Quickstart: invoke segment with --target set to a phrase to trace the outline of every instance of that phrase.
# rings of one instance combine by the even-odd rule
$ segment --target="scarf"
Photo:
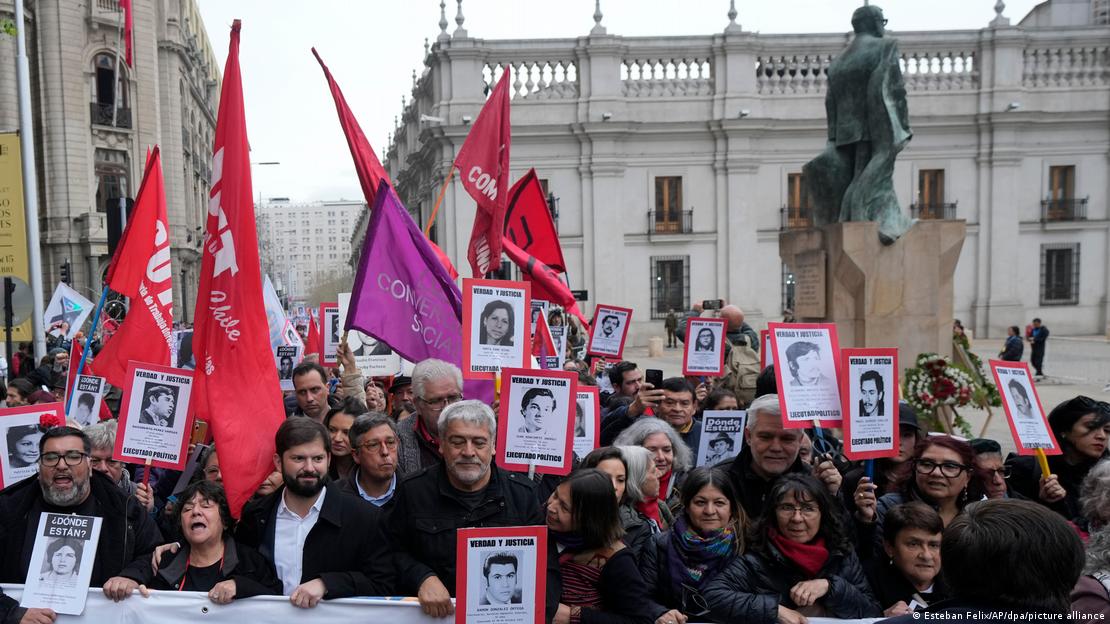
[[[415,432],[438,453],[440,452],[439,443],[438,439],[432,436],[425,426],[419,413],[415,413],[410,417],[415,418]]]
[[[785,557],[799,567],[809,579],[815,578],[817,574],[829,559],[829,552],[825,545],[824,537],[816,537],[811,543],[805,544],[793,541],[782,535],[777,529],[768,528],[768,538],[780,551]]]
[[[659,497],[651,497],[639,502],[635,503],[635,509],[644,515],[651,521],[655,523],[656,527],[662,527],[662,523],[659,506]]]
[[[700,592],[704,584],[715,576],[733,557],[737,551],[737,541],[735,531],[731,525],[708,532],[700,532],[689,526],[684,513],[677,520],[671,531],[671,536],[668,545],[668,563],[674,595],[681,597],[684,585],[691,585]]]
[[[549,534],[563,550],[573,552],[580,552],[584,546],[584,540],[579,534],[571,532],[561,532],[548,529]]]

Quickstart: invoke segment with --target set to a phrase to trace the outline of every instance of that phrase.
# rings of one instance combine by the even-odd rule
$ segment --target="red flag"
[[[530,170],[518,180],[510,190],[504,230],[505,235],[523,251],[531,255],[558,272],[566,272],[566,266],[557,232],[548,203],[534,169]]]
[[[310,324],[307,339],[305,355],[312,354],[316,354],[318,358],[321,358],[323,353],[321,335],[318,329],[315,319],[310,317]]]
[[[459,274],[449,258],[446,254],[437,244],[430,240],[428,242],[440,263],[443,266],[450,276],[452,280],[456,280],[458,278]]]
[[[557,350],[545,316],[542,312],[537,317],[537,321],[534,327],[534,333],[532,343],[532,355],[538,359],[541,368],[547,368],[544,358],[557,356]]]
[[[124,30],[123,37],[125,44],[125,61],[128,67],[132,67],[132,49],[133,27],[132,0],[119,0],[119,6],[124,14]]]
[[[454,166],[458,167],[462,185],[477,202],[477,209],[468,250],[467,257],[475,277],[483,277],[495,266],[499,265],[502,249],[501,242],[508,196],[511,129],[510,124],[509,72],[506,68],[478,117],[455,159]]]
[[[274,435],[285,416],[277,373],[272,353],[262,291],[239,58],[240,20],[233,21],[215,132],[211,190],[195,317],[193,345],[197,367],[194,384],[196,416],[210,424],[220,454],[224,488],[235,517],[263,479],[273,471]]]
[[[98,372],[111,384],[118,387],[126,387],[129,360],[169,366],[171,357],[173,314],[172,268],[166,203],[159,150],[157,145],[149,155],[145,174],[135,204],[133,213],[110,266],[107,278],[108,287],[131,298],[129,310],[121,326],[105,343],[97,358]]]
[[[83,354],[83,345],[81,340],[75,339],[72,342],[67,374],[66,397],[68,406],[68,398],[74,387],[77,374],[77,368]],[[82,372],[83,375],[95,375],[92,369],[92,357],[86,362]]]
[[[327,79],[336,107],[340,122],[347,140],[364,195],[369,206],[373,206],[376,192],[381,179],[389,182],[389,177],[369,143],[355,117],[349,108],[339,87],[318,53],[312,47],[312,52],[319,63]]]
[[[578,318],[586,327],[590,325],[578,308],[577,303],[569,289],[558,277],[558,273],[548,266],[522,250],[510,240],[504,240],[504,251],[509,256],[510,260],[519,266],[524,275],[532,283],[532,296],[537,299],[553,301]]]

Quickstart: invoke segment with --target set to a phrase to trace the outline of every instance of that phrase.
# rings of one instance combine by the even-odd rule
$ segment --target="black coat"
[[[149,514],[135,499],[125,496],[110,478],[96,471],[90,471],[90,496],[86,503],[74,510],[103,518],[90,585],[95,588],[114,576],[131,576],[141,572],[144,566],[148,567],[154,547],[162,543],[162,537]],[[40,514],[47,509],[36,474],[4,489],[0,494],[0,583],[25,583],[34,543],[34,533],[38,527]]]
[[[454,597],[456,588],[456,531],[461,528],[485,527],[535,526],[546,524],[536,497],[534,483],[524,475],[507,472],[495,466],[490,467],[491,477],[480,503],[473,509],[467,506],[449,482],[444,464],[437,463],[405,478],[398,484],[386,523],[389,540],[396,550],[394,558],[398,576],[398,589],[403,595],[416,596],[422,582],[432,575],[436,576]],[[547,601],[548,621],[553,617],[562,590],[553,540],[549,540],[547,575]]]
[[[918,592],[906,577],[888,560],[880,563],[876,562],[867,569],[867,574],[871,587],[880,606],[884,610],[901,601],[908,605],[914,600],[914,593],[919,594],[930,605],[945,599],[948,593],[939,574],[935,577],[932,591],[928,593]]]
[[[749,518],[759,518],[762,514],[765,499],[770,492],[774,480],[767,480],[756,474],[752,468],[753,457],[749,446],[745,443],[739,455],[727,464],[727,472],[741,504]],[[790,473],[809,474],[809,469],[800,457],[785,472]],[[722,462],[721,466],[726,467]]]
[[[1012,473],[1007,482],[1009,489],[1025,498],[1039,503],[1055,511],[1068,520],[1076,520],[1081,518],[1079,499],[1080,484],[1097,461],[1089,461],[1076,465],[1071,465],[1064,459],[1064,455],[1048,455],[1049,469],[1058,476],[1060,485],[1065,489],[1066,495],[1064,499],[1051,504],[1042,501],[1039,496],[1041,472],[1035,456],[1019,456],[1012,453],[1006,460],[1006,465],[1011,467]]]
[[[357,480],[358,478],[358,468],[356,467],[355,471],[348,477],[334,481],[335,488],[344,492],[369,505],[378,507],[384,513],[388,511],[393,505],[396,496],[391,497],[389,501],[379,507],[361,497],[358,490]],[[400,475],[397,475],[398,486],[401,478]]]
[[[318,519],[304,541],[301,583],[320,578],[326,586],[328,599],[356,596],[394,596],[395,587],[390,550],[381,528],[382,512],[372,505],[353,498],[333,485],[327,489]],[[275,529],[278,504],[284,493],[284,486],[267,496],[249,501],[244,508],[235,532],[236,541],[259,550],[270,562],[274,560]]]
[[[772,544],[768,541],[760,551],[751,552],[737,559],[720,573],[705,589],[704,594],[715,622],[745,622],[753,624],[776,624],[778,620],[778,608],[780,604],[792,609],[798,608],[789,596],[791,588],[798,583],[809,579]],[[826,609],[828,617],[842,619],[881,617],[882,613],[870,589],[859,561],[854,552],[832,552],[826,563],[814,578],[829,580],[829,592],[817,602]]]
[[[700,606],[706,603],[704,596],[692,589],[675,593],[670,565],[670,544],[673,529],[654,536],[642,552],[640,568],[650,597],[667,609],[677,609],[688,616],[694,621],[705,618],[704,607]],[[702,586],[707,587],[714,577],[708,576]]]
[[[282,595],[283,589],[282,581],[278,578],[273,563],[251,547],[237,543],[232,537],[226,536],[223,541],[225,549],[220,576],[217,582],[234,579],[236,586],[236,599],[260,595]],[[180,587],[187,568],[190,549],[188,542],[183,542],[181,549],[177,553],[165,552],[162,556],[157,573],[148,565],[142,578],[132,578],[150,589],[175,591]]]

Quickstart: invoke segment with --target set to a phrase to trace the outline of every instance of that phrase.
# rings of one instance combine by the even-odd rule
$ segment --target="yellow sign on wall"
[[[6,338],[3,326],[3,278],[9,277],[22,281],[24,286],[29,283],[29,273],[23,187],[19,138],[17,133],[0,133],[0,339]],[[32,339],[32,324],[29,318],[13,328],[12,339],[23,341]],[[29,290],[24,287],[23,292]]]

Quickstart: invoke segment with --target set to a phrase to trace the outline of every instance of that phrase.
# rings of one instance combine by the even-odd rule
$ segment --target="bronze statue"
[[[901,210],[893,188],[892,177],[895,158],[913,136],[909,126],[906,92],[900,67],[897,41],[883,37],[886,21],[879,7],[871,5],[858,8],[851,17],[855,38],[829,67],[826,105],[828,140],[825,150],[803,168],[804,178],[815,207],[815,223],[819,225],[846,221],[878,221],[880,240],[885,244],[891,244],[908,230],[912,223]]]

